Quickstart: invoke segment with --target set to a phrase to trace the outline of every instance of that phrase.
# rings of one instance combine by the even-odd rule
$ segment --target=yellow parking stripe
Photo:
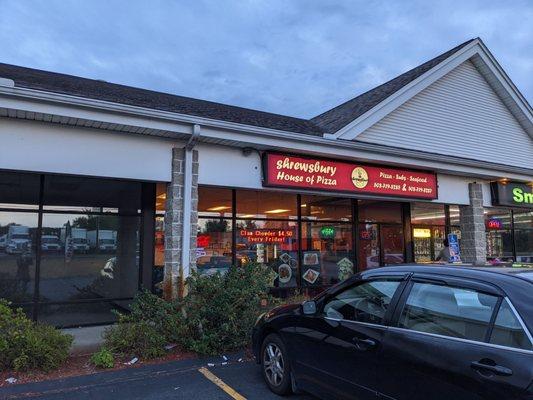
[[[246,400],[246,398],[241,395],[229,386],[205,367],[201,367],[198,371],[204,375],[208,379],[220,388],[234,399],[237,400]]]

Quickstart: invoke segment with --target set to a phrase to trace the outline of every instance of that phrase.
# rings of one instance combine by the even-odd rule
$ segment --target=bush
[[[124,355],[135,356],[148,359],[158,357],[165,353],[164,347],[167,343],[176,341],[179,335],[180,329],[178,312],[174,303],[166,301],[146,291],[137,295],[131,305],[131,312],[127,314],[119,314],[118,323],[106,330],[104,334],[105,346],[109,350]]]
[[[158,357],[164,355],[164,346],[166,343],[164,336],[152,325],[146,321],[132,322],[132,323],[119,320],[117,324],[105,331],[104,336],[105,346],[112,351],[122,355],[135,356],[142,358],[149,359]]]
[[[112,353],[108,350],[104,348],[99,351],[95,353],[91,356],[91,361],[96,367],[101,368],[113,368],[114,366],[114,357]]]
[[[47,371],[58,368],[68,357],[73,338],[48,325],[37,324],[27,318],[21,308],[12,309],[10,303],[0,298],[0,370],[13,369],[17,371],[36,369]]]
[[[180,344],[187,349],[203,354],[218,354],[225,351],[241,348],[249,343],[252,328],[257,318],[263,310],[260,301],[266,299],[271,303],[268,291],[273,279],[272,270],[259,264],[250,264],[244,267],[232,267],[225,275],[201,276],[194,272],[188,280],[189,293],[180,303],[183,313],[178,315],[181,319]]]

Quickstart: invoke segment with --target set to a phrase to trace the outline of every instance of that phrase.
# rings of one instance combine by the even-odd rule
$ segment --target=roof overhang
[[[513,179],[530,181],[533,174],[533,170],[494,163],[391,147],[353,141],[335,140],[314,136],[192,116],[85,98],[24,88],[0,85],[0,116],[38,121],[103,130],[115,133],[134,134],[165,138],[182,142],[193,135],[194,125],[200,125],[202,129],[201,142],[241,147],[253,147],[259,149],[276,149],[281,151],[300,152],[312,155],[380,163],[399,166],[416,166],[445,173],[489,179],[505,177]]]

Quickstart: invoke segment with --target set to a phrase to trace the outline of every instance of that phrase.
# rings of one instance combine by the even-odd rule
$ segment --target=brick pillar
[[[470,205],[466,206],[460,206],[461,243],[461,257],[462,261],[479,265],[486,263],[486,237],[484,217],[483,198],[482,185],[477,183],[469,183],[469,189]]]
[[[172,299],[185,294],[184,281],[188,277],[190,269],[195,267],[196,255],[197,213],[198,196],[197,192],[198,178],[198,152],[192,149],[192,168],[186,169],[185,154],[186,150],[182,148],[172,148],[172,180],[167,186],[166,210],[165,219],[165,258],[164,281],[164,298]],[[183,249],[184,215],[183,211],[186,195],[184,186],[185,180],[185,174],[191,174],[192,179],[191,196],[190,235],[190,245],[188,249]],[[182,251],[190,253],[189,266],[182,265]]]

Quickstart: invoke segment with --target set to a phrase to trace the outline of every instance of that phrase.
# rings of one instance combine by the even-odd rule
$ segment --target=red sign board
[[[431,199],[437,199],[437,179],[435,173],[343,162],[272,153],[266,153],[264,160],[264,185],[269,186],[358,193],[400,197]]]

